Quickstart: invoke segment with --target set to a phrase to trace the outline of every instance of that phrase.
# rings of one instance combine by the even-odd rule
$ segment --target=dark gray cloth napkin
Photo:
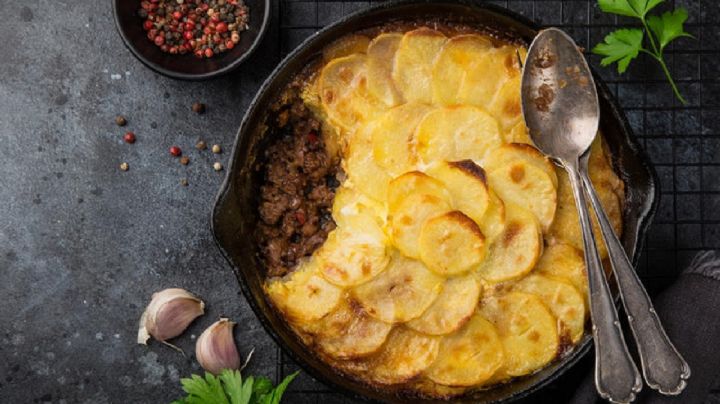
[[[698,404],[705,403],[720,404],[720,252],[709,251],[698,254],[688,268],[680,276],[674,284],[654,299],[654,305],[669,336],[691,367],[692,374],[683,393],[674,397],[663,396],[645,386],[636,403],[671,403]],[[598,403],[603,402],[596,394],[592,373],[586,377],[570,402],[574,404]],[[626,334],[626,340],[631,343],[632,337]]]

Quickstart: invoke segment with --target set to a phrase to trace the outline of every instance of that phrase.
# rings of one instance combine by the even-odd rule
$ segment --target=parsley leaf
[[[605,38],[604,43],[597,44],[592,51],[597,54],[605,56],[600,62],[604,67],[617,61],[617,69],[619,73],[625,72],[630,62],[637,57],[642,47],[643,31],[639,29],[621,29],[608,34]]]
[[[643,28],[621,29],[612,32],[604,38],[604,42],[596,45],[591,51],[594,53],[605,57],[600,62],[604,66],[617,62],[617,71],[622,74],[627,70],[628,64],[642,52],[652,56],[660,65],[671,86],[676,97],[685,105],[685,100],[680,93],[665,62],[663,52],[666,46],[675,39],[681,37],[693,37],[685,31],[683,26],[688,17],[687,11],[683,8],[678,8],[671,12],[666,12],[659,16],[646,16],[649,12],[665,0],[598,0],[598,4],[602,11],[619,15],[633,17],[640,20]],[[644,38],[648,38],[649,48],[643,47]]]
[[[251,376],[243,380],[240,372],[236,370],[225,370],[217,377],[207,372],[204,378],[198,375],[193,375],[189,378],[180,379],[183,389],[188,395],[184,398],[172,402],[172,404],[279,404],[283,394],[291,381],[297,376],[298,372],[288,376],[276,387],[272,387],[272,382],[266,377],[255,378]]]
[[[693,37],[689,33],[685,32],[683,26],[688,17],[687,9],[679,8],[671,12],[664,12],[661,17],[655,16],[651,16],[647,19],[647,23],[657,39],[659,40],[661,52],[665,48],[668,43],[677,38],[682,37]]]

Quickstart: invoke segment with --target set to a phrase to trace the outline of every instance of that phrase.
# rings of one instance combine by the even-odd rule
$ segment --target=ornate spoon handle
[[[586,192],[589,197],[599,223],[614,273],[617,280],[621,296],[628,318],[631,329],[636,341],[642,369],[647,385],[665,395],[676,395],[682,392],[691,373],[689,366],[670,341],[641,282],[638,277],[622,245],[618,239],[588,176],[587,153],[581,160],[581,167],[580,171]]]
[[[634,401],[636,394],[642,387],[642,380],[638,370],[629,353],[625,342],[615,306],[612,298],[597,250],[583,190],[581,177],[578,171],[580,163],[576,160],[572,162],[562,162],[568,172],[579,216],[583,237],[584,251],[589,287],[591,316],[596,358],[595,365],[595,382],[597,390],[601,397],[616,403],[628,403]]]

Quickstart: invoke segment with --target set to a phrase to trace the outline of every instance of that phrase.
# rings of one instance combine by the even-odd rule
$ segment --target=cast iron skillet
[[[257,198],[261,176],[254,168],[261,159],[266,142],[264,122],[268,108],[289,80],[322,51],[323,47],[344,35],[393,20],[426,19],[430,17],[446,17],[451,21],[475,25],[523,39],[529,43],[535,35],[538,25],[505,9],[472,1],[426,0],[402,0],[382,4],[348,16],[312,36],[285,58],[261,87],[246,113],[238,133],[226,179],[217,197],[212,216],[212,229],[218,246],[234,269],[244,293],[257,316],[267,331],[285,351],[311,375],[324,383],[354,396],[392,402],[403,400],[389,391],[378,390],[340,375],[337,371],[321,361],[297,339],[278,313],[271,306],[262,289],[264,269],[258,258],[253,236],[257,221]],[[601,127],[611,151],[615,167],[627,185],[622,242],[637,264],[639,245],[654,213],[657,194],[655,175],[636,141],[626,120],[609,91],[600,78],[595,75],[600,97],[602,119]],[[537,373],[488,390],[474,393],[457,401],[487,402],[512,401],[524,397],[548,384],[574,365],[591,348],[591,337],[587,334],[573,352]]]

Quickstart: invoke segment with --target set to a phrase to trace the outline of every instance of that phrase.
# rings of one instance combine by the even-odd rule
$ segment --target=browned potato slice
[[[346,218],[351,218],[357,215],[364,215],[370,218],[374,221],[381,227],[385,227],[387,212],[383,204],[362,193],[357,187],[351,188],[344,184],[336,190],[333,206],[332,215],[334,220],[338,226],[343,227],[347,225]]]
[[[387,172],[377,164],[373,156],[372,144],[367,133],[374,128],[375,120],[358,129],[357,137],[354,137],[352,142],[348,145],[346,158],[343,161],[343,167],[345,172],[348,177],[346,184],[355,188],[361,193],[366,195],[380,202],[386,201],[388,186],[391,178]]]
[[[426,268],[421,262],[406,258],[396,253],[392,258],[386,270],[369,282],[355,287],[351,292],[357,300],[370,315],[382,321],[389,323],[405,322],[418,317],[433,303],[442,290],[444,280]]]
[[[406,101],[414,101],[429,104],[433,103],[432,84],[432,69],[434,60],[447,39],[443,34],[438,31],[424,27],[405,33],[396,52],[392,74],[395,85]]]
[[[430,366],[437,357],[440,338],[421,334],[403,327],[397,327],[391,333],[381,352],[375,357],[370,360],[370,368],[369,377],[378,383],[387,384],[396,384],[405,382],[417,376]]]
[[[419,317],[406,323],[407,326],[419,332],[430,335],[443,335],[452,333],[464,324],[474,312],[480,298],[481,288],[480,284],[474,276],[462,276],[448,279],[443,288],[442,292],[431,306]]]
[[[505,141],[508,143],[516,143],[532,145],[534,148],[534,143],[530,137],[528,131],[528,129],[523,121],[516,123],[510,131],[505,134]]]
[[[470,320],[459,332],[443,337],[441,340],[437,359],[426,372],[427,377],[439,384],[453,386],[471,386],[481,384],[490,378],[500,367],[504,361],[504,349],[494,325],[477,313]]]
[[[374,96],[390,107],[398,105],[402,102],[402,98],[392,79],[392,73],[395,54],[398,48],[403,35],[400,33],[383,33],[374,38],[370,43],[367,50],[368,58],[367,64],[368,68],[368,91]]]
[[[497,283],[518,278],[528,273],[535,265],[542,251],[543,243],[539,224],[534,215],[525,209],[517,206],[507,206],[507,221],[503,233],[490,245],[487,257],[480,266],[478,270],[479,275],[487,281],[493,283]]]
[[[436,273],[443,276],[449,276],[462,274],[477,266],[485,258],[487,247],[484,236],[475,222],[460,211],[452,211],[426,220],[421,228],[419,239],[419,251],[421,259],[428,267]]]
[[[431,108],[425,105],[414,103],[407,103],[389,110],[379,117],[371,135],[373,146],[373,155],[378,164],[394,177],[414,169],[417,164],[417,158],[412,139],[416,127],[418,123]]]
[[[503,144],[497,121],[490,114],[474,106],[450,106],[435,109],[426,114],[417,126],[415,135],[417,152],[424,163],[430,163],[438,161],[481,160],[490,152]]]
[[[451,201],[451,195],[442,183],[436,179],[424,173],[417,171],[413,171],[404,174],[392,180],[389,185],[387,196],[388,205],[391,210],[396,208],[402,201],[412,194],[422,194],[431,195],[447,201]]]
[[[337,359],[352,359],[366,356],[378,351],[384,343],[392,328],[392,325],[375,319],[368,315],[356,301],[344,299],[335,310],[316,322],[311,323],[305,330],[314,336],[314,341],[324,352]]]
[[[499,148],[486,159],[485,166],[488,176],[488,182],[492,188],[504,202],[516,204],[528,208],[536,215],[545,231],[549,228],[554,218],[557,204],[557,180],[554,167],[537,150],[530,146],[518,144],[510,144]]]
[[[568,177],[565,172],[559,171],[558,200],[558,208],[555,219],[549,230],[548,238],[553,242],[565,242],[580,250],[584,250],[578,215]],[[595,187],[602,205],[612,224],[616,234],[621,234],[622,228],[622,212],[621,205],[616,194],[611,190],[601,185]],[[607,250],[602,240],[602,236],[593,214],[591,214],[592,218],[593,229],[599,254],[604,259],[607,255]]]
[[[573,285],[583,296],[586,306],[589,302],[587,278],[584,259],[582,251],[565,243],[556,243],[546,247],[535,268],[536,272],[550,278],[559,279],[567,282]]]
[[[509,376],[519,376],[531,373],[541,368],[554,359],[558,351],[559,341],[557,330],[556,319],[538,297],[534,295],[520,292],[513,292],[500,296],[492,296],[482,301],[480,313],[496,327],[505,352],[505,359],[500,372]]]
[[[480,223],[488,208],[490,201],[490,192],[488,188],[485,173],[483,169],[471,160],[464,160],[455,162],[442,162],[433,166],[428,169],[428,173],[433,177],[439,179],[450,192],[452,196],[453,203],[457,209],[468,215],[472,219],[476,222]]]
[[[343,37],[327,46],[323,51],[323,59],[328,62],[334,59],[347,56],[358,53],[359,54],[367,53],[370,40],[367,36],[356,34],[350,34]]]
[[[506,211],[505,206],[501,199],[491,190],[489,192],[489,200],[488,207],[483,217],[478,223],[479,226],[484,235],[491,241],[498,237],[502,233],[505,228],[506,222]]]
[[[537,295],[548,307],[553,315],[557,318],[558,324],[558,334],[566,337],[574,343],[578,342],[584,333],[585,317],[586,309],[583,297],[577,289],[570,284],[566,282],[536,274],[532,274],[523,279],[514,286],[516,290]]]
[[[309,261],[301,263],[295,271],[281,279],[274,279],[266,283],[265,288],[268,295],[278,309],[283,312],[288,320],[294,323],[305,323],[317,320],[328,314],[337,306],[341,299],[342,289],[328,282],[320,275],[317,263],[312,257]]]
[[[420,249],[419,238],[421,229],[426,220],[443,214],[451,210],[451,206],[446,200],[433,195],[417,193],[413,193],[404,199],[395,207],[390,207],[388,216],[390,231],[393,243],[406,257],[416,258],[420,258]]]
[[[434,64],[432,72],[432,89],[435,102],[445,105],[463,104],[468,100],[461,97],[468,83],[469,77],[473,75],[473,71],[477,69],[484,71],[490,70],[491,65],[495,64],[492,58],[493,44],[488,38],[480,35],[472,34],[468,35],[458,35],[451,38],[444,44]],[[476,90],[481,92],[480,97],[487,97],[486,104],[490,102],[495,91],[497,83],[492,82],[489,87],[477,86]]]
[[[510,131],[514,126],[523,120],[520,95],[520,76],[517,75],[504,83],[495,96],[489,107],[488,111],[498,122],[503,133]]]
[[[329,119],[345,131],[352,131],[360,123],[376,117],[384,108],[381,102],[370,95],[367,91],[367,75],[366,56],[362,54],[354,54],[334,59],[325,65],[320,74],[318,86],[321,104]]]
[[[374,217],[366,214],[358,213],[353,215],[345,217],[341,225],[328,235],[327,240],[317,252],[316,256],[321,274],[326,280],[338,286],[344,287],[356,285],[367,282],[385,269],[389,260],[388,252],[386,247],[389,243],[386,236]]]

